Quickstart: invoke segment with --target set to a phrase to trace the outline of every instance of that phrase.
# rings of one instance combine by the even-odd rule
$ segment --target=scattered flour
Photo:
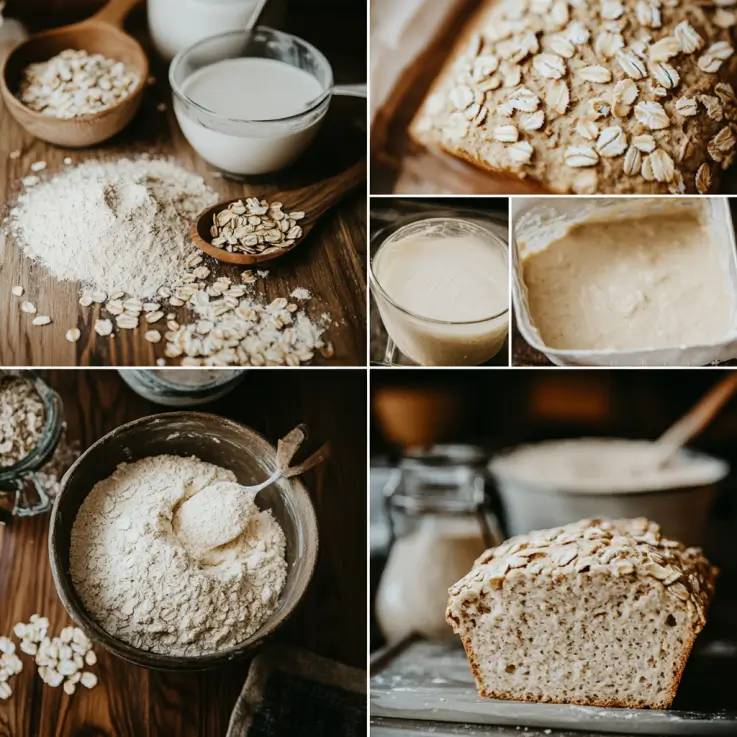
[[[187,237],[187,230],[192,220],[203,210],[217,202],[218,196],[201,178],[171,161],[142,158],[135,160],[123,159],[106,162],[91,161],[64,171],[24,192],[11,212],[11,230],[26,254],[32,259],[39,262],[58,280],[77,281],[90,288],[108,292],[122,291],[134,297],[144,298],[153,296],[159,288],[175,284],[186,269],[186,258],[195,251]]]
[[[297,288],[292,291],[290,296],[295,299],[301,301],[305,301],[311,299],[312,295],[308,289],[304,288]]]
[[[209,551],[209,560],[201,563],[190,554],[175,533],[174,522],[179,504],[217,482],[237,482],[233,472],[193,458],[162,455],[119,466],[112,476],[98,483],[86,498],[73,524],[70,553],[70,569],[73,583],[86,607],[104,630],[132,646],[157,653],[182,656],[194,656],[227,649],[249,638],[277,608],[279,596],[286,582],[285,535],[271,512],[251,508],[245,532],[227,545]],[[209,522],[217,523],[219,510],[211,509],[212,517],[201,530],[215,529]],[[207,548],[207,540],[203,538],[196,545]]]

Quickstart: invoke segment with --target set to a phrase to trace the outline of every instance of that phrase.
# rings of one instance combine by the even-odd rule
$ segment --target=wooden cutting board
[[[485,699],[478,695],[464,651],[455,640],[442,643],[414,642],[371,678],[371,718],[438,722],[444,724],[489,725],[564,730],[590,730],[597,733],[626,735],[692,735],[700,737],[737,734],[737,712],[732,694],[720,684],[737,664],[737,645],[725,643],[719,648],[703,649],[691,657],[678,695],[675,710],[638,710],[531,703]],[[724,645],[730,645],[732,656],[728,664],[722,656]]]

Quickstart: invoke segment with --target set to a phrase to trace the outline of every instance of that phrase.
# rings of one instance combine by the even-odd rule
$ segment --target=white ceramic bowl
[[[504,463],[517,449],[512,449],[491,460],[490,469],[503,504],[507,531],[510,536],[564,525],[584,519],[601,517],[613,519],[645,517],[660,524],[664,534],[687,545],[702,545],[709,512],[714,499],[718,483],[728,475],[729,467],[726,462],[690,449],[681,451],[680,459],[698,461],[703,470],[698,481],[688,484],[670,484],[654,489],[632,488],[628,490],[600,482],[594,490],[586,491],[580,486],[574,489],[544,478],[535,484],[530,477],[521,478]]]

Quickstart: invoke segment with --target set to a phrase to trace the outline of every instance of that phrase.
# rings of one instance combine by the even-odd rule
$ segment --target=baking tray
[[[531,703],[485,699],[479,696],[464,652],[458,641],[430,642],[410,641],[381,667],[372,668],[370,703],[371,720],[388,720],[387,735],[402,734],[398,730],[411,721],[438,723],[447,727],[445,734],[454,734],[447,725],[493,725],[502,727],[583,731],[598,734],[639,735],[691,735],[702,737],[717,735],[737,735],[737,691],[733,685],[737,668],[737,642],[707,641],[697,646],[689,661],[672,710],[641,710]]]
[[[721,342],[704,345],[686,345],[674,347],[632,350],[567,350],[551,348],[545,345],[530,315],[522,270],[523,255],[518,240],[522,234],[531,242],[560,234],[572,224],[590,215],[605,216],[608,210],[617,210],[620,215],[629,209],[640,212],[644,205],[650,208],[698,208],[706,213],[707,224],[721,253],[726,271],[737,303],[737,253],[733,221],[728,199],[719,197],[650,198],[628,198],[550,197],[546,198],[521,198],[513,202],[512,211],[513,226],[511,247],[513,306],[517,326],[525,341],[535,350],[545,354],[550,361],[559,366],[702,366],[737,358],[737,329]],[[534,206],[538,214],[532,217],[530,212]]]

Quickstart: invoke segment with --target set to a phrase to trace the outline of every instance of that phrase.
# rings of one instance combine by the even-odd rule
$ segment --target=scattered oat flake
[[[42,326],[50,324],[52,321],[49,316],[38,316],[33,319],[32,324],[35,326]]]
[[[98,335],[103,336],[109,336],[113,331],[113,325],[111,321],[106,319],[101,319],[96,321],[95,326],[95,331]]]
[[[32,187],[40,182],[40,177],[33,175],[29,176],[25,176],[22,180],[23,185],[27,187]]]
[[[12,287],[11,292],[13,296],[20,297],[24,294],[24,287],[19,285],[17,286]]]
[[[9,158],[12,160],[16,160],[20,158],[21,156],[21,151],[19,150],[15,150],[11,152],[10,151]]]
[[[36,306],[32,302],[26,301],[21,304],[21,310],[25,313],[32,314],[36,314],[37,310]]]
[[[305,301],[311,299],[312,295],[308,289],[304,288],[296,288],[291,292],[290,296],[295,299],[301,301]]]
[[[36,172],[44,171],[47,167],[47,163],[44,161],[38,161],[33,163],[30,167],[31,171]]]
[[[80,339],[81,335],[81,331],[77,328],[73,328],[68,330],[65,337],[68,342],[72,343],[76,343]]]

